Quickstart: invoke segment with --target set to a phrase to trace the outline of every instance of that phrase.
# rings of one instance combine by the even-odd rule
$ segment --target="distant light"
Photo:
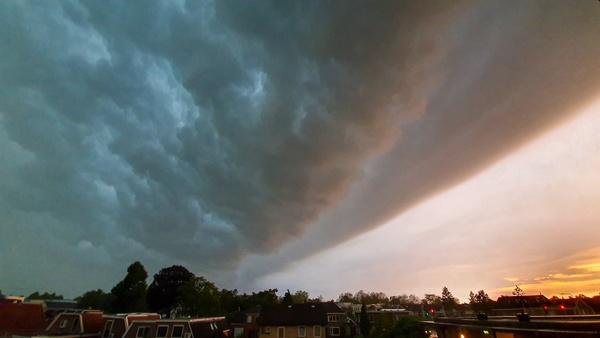
[[[566,309],[565,305],[561,304],[560,306],[560,310],[564,311]]]
[[[460,338],[465,338],[465,335],[464,334],[460,334]]]
[[[487,330],[483,330],[483,334],[488,335],[491,333]]]

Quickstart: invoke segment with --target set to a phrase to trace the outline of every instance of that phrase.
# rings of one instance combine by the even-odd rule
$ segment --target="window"
[[[173,338],[181,338],[183,335],[183,326],[181,325],[177,325],[179,326],[173,326],[172,337]]]
[[[104,330],[103,328],[103,333],[102,337],[105,338],[109,338],[111,333],[114,321],[112,320],[107,320],[105,323]]]
[[[332,336],[340,336],[340,328],[338,327],[330,327],[329,330],[329,335]]]
[[[285,338],[285,328],[283,327],[278,327],[278,331],[277,336],[279,338]]]
[[[253,316],[249,315],[247,317],[247,323],[252,323],[252,317]]]
[[[304,326],[299,326],[298,329],[298,337],[306,337],[306,327]]]
[[[63,329],[64,327],[65,329],[68,323],[68,319],[63,319],[60,323],[59,328]]]
[[[264,327],[262,327],[261,330],[263,334],[270,334],[271,332],[271,328],[268,326]]]
[[[164,338],[167,336],[168,330],[168,326],[164,325],[159,325],[161,326],[158,326],[156,334],[156,338]]]
[[[329,314],[328,317],[328,321],[331,322],[335,322],[339,321],[339,315],[335,314]]]
[[[136,332],[136,338],[146,338],[148,334],[149,330],[149,327],[145,326],[141,326],[140,328],[139,326]]]
[[[244,336],[244,328],[236,327],[234,329],[234,338],[239,338]]]
[[[313,333],[314,337],[320,337],[321,335],[321,326],[314,326],[313,329]]]
[[[73,332],[80,331],[79,328],[79,320],[78,318],[74,320],[72,326],[71,331]]]

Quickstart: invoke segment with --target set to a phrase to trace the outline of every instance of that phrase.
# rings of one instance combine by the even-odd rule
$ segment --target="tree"
[[[338,298],[338,302],[344,302],[351,303],[355,303],[355,299],[352,293],[348,292],[347,292],[340,294]]]
[[[515,288],[513,292],[511,293],[515,296],[519,296],[519,297],[524,295],[524,291],[516,284],[515,283]]]
[[[140,312],[146,310],[146,296],[147,288],[146,279],[148,275],[144,267],[141,263],[136,261],[128,267],[127,274],[124,279],[111,289],[112,299],[112,308],[113,312]]]
[[[270,307],[275,305],[279,303],[279,299],[277,295],[278,289],[268,289],[255,293],[253,292],[249,297],[248,295],[246,307],[258,306],[265,307]]]
[[[51,293],[45,292],[41,294],[40,293],[36,291],[28,296],[27,299],[34,300],[62,300],[64,299],[62,295],[54,293]]]
[[[176,302],[180,296],[180,289],[182,285],[192,280],[195,276],[183,266],[174,265],[170,267],[161,269],[154,277],[153,281],[149,287],[147,296],[148,308],[153,311],[165,314],[168,314],[172,308],[176,305]]]
[[[193,277],[182,285],[181,285],[178,291],[178,295],[176,301],[177,314],[183,316],[202,317],[219,315],[223,313],[220,301],[220,294],[218,288],[211,282],[202,277]]]
[[[289,290],[289,288],[284,295],[284,296],[281,303],[285,305],[289,305],[293,304],[293,299],[291,294]]]
[[[375,330],[374,336],[382,338],[426,338],[425,330],[418,318],[410,317],[403,317],[394,323],[392,327],[388,329],[384,328],[381,330]]]
[[[443,287],[441,299],[442,306],[446,315],[447,315],[446,311],[450,311],[450,312],[454,313],[458,305],[458,299],[454,297],[447,287]]]
[[[86,309],[95,309],[102,310],[108,313],[111,309],[111,305],[114,301],[112,293],[106,293],[100,289],[96,290],[88,291],[79,297],[76,298],[77,303],[79,308]]]
[[[292,295],[292,302],[295,304],[302,304],[308,302],[309,298],[309,294],[307,291],[299,290]]]
[[[368,337],[370,333],[371,329],[371,325],[367,312],[367,307],[365,303],[363,303],[361,307],[360,317],[360,330],[363,337]]]
[[[479,290],[476,294],[471,291],[469,295],[469,303],[473,311],[477,313],[483,312],[486,313],[492,309],[494,305],[494,301],[490,299],[487,293],[483,290]]]
[[[246,308],[245,303],[245,298],[247,298],[247,294],[239,295],[237,289],[231,290],[223,289],[219,291],[219,295],[221,307],[225,313],[229,313]]]
[[[324,296],[320,295],[317,297],[313,298],[309,298],[307,302],[312,303],[322,303],[323,301],[323,297]]]

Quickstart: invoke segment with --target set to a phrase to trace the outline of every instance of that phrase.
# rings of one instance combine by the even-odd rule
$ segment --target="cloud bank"
[[[95,286],[111,286],[131,260],[140,259],[153,271],[164,264],[181,263],[208,275],[235,270],[240,259],[255,254],[242,268],[243,280],[286,265],[289,261],[329,247],[376,226],[433,193],[458,182],[565,117],[597,92],[600,84],[598,7],[596,3],[452,3],[350,2],[341,7],[323,3],[147,2],[48,3],[8,1],[1,3],[0,58],[0,266],[3,288],[22,290],[46,287],[72,295]]]

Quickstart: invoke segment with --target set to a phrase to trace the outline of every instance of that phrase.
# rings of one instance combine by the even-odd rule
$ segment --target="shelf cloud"
[[[111,286],[129,262],[139,259],[153,271],[166,264],[181,263],[198,272],[229,279],[232,271],[245,280],[283,268],[293,261],[340,243],[379,225],[435,193],[466,179],[547,129],[560,123],[598,94],[600,86],[599,6],[594,1],[573,3],[555,2],[380,2],[376,3],[268,2],[61,2],[4,1],[0,5],[0,46],[0,222],[0,271],[8,272],[1,282],[15,291],[47,287],[72,295],[94,286]],[[61,277],[44,283],[38,280],[51,270]]]

